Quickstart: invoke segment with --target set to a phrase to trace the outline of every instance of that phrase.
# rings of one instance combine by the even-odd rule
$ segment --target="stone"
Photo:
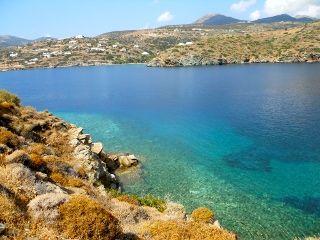
[[[2,154],[10,151],[10,148],[3,144],[0,144],[0,154]]]
[[[93,143],[91,147],[91,151],[96,154],[98,155],[102,152],[103,148],[103,144],[99,142],[97,143]]]
[[[215,220],[213,224],[213,226],[215,226],[217,228],[221,229],[221,226],[218,220]]]
[[[47,179],[48,181],[48,175],[44,173],[40,172],[36,172],[35,175],[36,178],[42,180],[46,181]]]
[[[36,221],[44,221],[50,224],[54,223],[58,218],[59,216],[58,207],[70,199],[70,196],[66,194],[60,193],[48,193],[46,194],[40,195],[31,200],[28,205],[28,212],[32,219]]]
[[[4,232],[6,228],[5,224],[0,223],[0,235]]]
[[[180,204],[172,202],[167,202],[166,211],[165,209],[164,213],[168,219],[169,220],[185,220],[186,218],[186,212],[184,206]]]
[[[74,147],[78,146],[79,144],[80,146],[80,141],[79,140],[75,138],[76,139],[72,139],[70,142],[70,145]]]
[[[123,156],[119,156],[118,160],[120,165],[120,168],[128,168],[132,166],[134,166],[138,164],[138,162],[137,158],[133,155],[121,155]]]
[[[31,159],[30,159],[29,155],[22,150],[17,150],[10,154],[11,155],[6,156],[6,162],[9,163],[21,163],[25,165],[29,165],[31,163]]]

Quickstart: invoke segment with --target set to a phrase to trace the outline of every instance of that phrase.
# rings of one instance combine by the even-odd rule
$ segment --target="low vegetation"
[[[107,209],[102,206],[102,204],[85,196],[78,195],[74,197],[69,201],[60,206],[59,210],[60,216],[60,220],[59,225],[62,231],[66,237],[71,238],[89,239],[96,240],[101,239],[112,240],[121,235],[122,231],[118,220],[107,211]]]
[[[213,220],[214,216],[214,214],[210,209],[206,208],[197,208],[192,212],[191,216],[195,221],[202,222],[209,222]]]
[[[5,103],[10,104],[14,104],[18,106],[20,105],[20,100],[17,96],[13,94],[8,92],[8,91],[1,89],[0,92],[0,102],[1,104]]]
[[[145,234],[151,234],[151,239],[154,240],[164,240],[162,239],[179,240],[183,239],[194,240],[235,240],[236,236],[233,234],[217,228],[211,226],[203,223],[193,222],[187,222],[165,221],[158,221],[146,227]]]
[[[109,194],[114,197],[121,201],[127,202],[134,205],[145,206],[156,208],[159,212],[161,212],[165,211],[166,207],[166,201],[163,199],[150,195],[140,196],[133,194],[122,193],[116,190],[111,189],[107,191],[109,192]]]

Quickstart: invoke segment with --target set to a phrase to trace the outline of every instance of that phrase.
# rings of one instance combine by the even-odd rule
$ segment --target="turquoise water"
[[[143,66],[121,66],[21,71],[0,73],[0,87],[8,89],[20,95],[24,103],[33,105],[40,109],[47,108],[67,120],[82,126],[98,141],[102,141],[108,151],[134,152],[141,160],[143,167],[139,177],[124,177],[124,187],[127,191],[140,194],[149,193],[183,203],[189,211],[200,206],[212,207],[223,226],[238,233],[241,239],[291,239],[320,234],[320,68],[320,64],[276,65],[254,65],[168,69],[147,68]]]

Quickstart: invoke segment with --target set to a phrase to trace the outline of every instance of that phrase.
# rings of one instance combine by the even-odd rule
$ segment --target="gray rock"
[[[40,195],[31,200],[28,204],[28,212],[32,219],[36,221],[44,221],[50,224],[55,222],[58,219],[59,215],[58,209],[60,205],[61,205],[70,199],[70,196],[66,194],[60,193],[48,193],[46,194]]]

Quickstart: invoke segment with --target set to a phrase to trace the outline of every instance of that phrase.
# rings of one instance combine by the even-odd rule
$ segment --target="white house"
[[[15,53],[11,52],[9,56],[13,58],[17,57],[18,55],[18,53]]]
[[[113,48],[117,48],[118,46],[119,45],[116,44],[112,45]]]
[[[139,45],[134,45],[134,48],[139,48]]]
[[[126,48],[122,48],[121,50],[120,48],[120,52],[126,52],[127,51]]]
[[[73,54],[69,51],[67,51],[63,53],[65,54],[63,55],[69,55]]]
[[[178,46],[185,46],[185,43],[179,43]]]
[[[142,52],[142,55],[151,55],[147,52]]]
[[[184,44],[188,46],[189,45],[193,45],[193,42],[187,42]]]
[[[103,52],[106,50],[104,48],[94,47],[93,47],[89,50],[92,52]]]
[[[44,52],[43,55],[43,57],[48,58],[52,57],[51,56],[51,54],[47,52]]]
[[[85,37],[82,35],[78,35],[74,37],[77,39],[83,39]]]

